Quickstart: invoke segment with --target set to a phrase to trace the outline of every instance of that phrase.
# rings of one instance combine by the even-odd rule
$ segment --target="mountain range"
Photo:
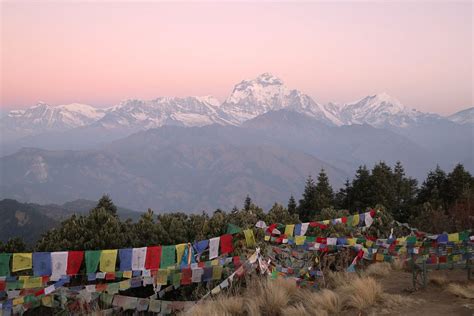
[[[181,210],[197,211],[202,209],[227,208],[241,204],[247,194],[265,208],[276,202],[286,202],[290,194],[300,195],[307,174],[316,175],[322,167],[326,170],[334,187],[339,188],[347,178],[352,177],[357,167],[363,164],[370,166],[382,159],[391,165],[400,159],[409,175],[421,179],[437,164],[444,168],[451,168],[457,163],[463,163],[468,170],[474,171],[473,136],[473,107],[447,117],[410,109],[385,93],[373,95],[345,104],[320,104],[299,90],[287,88],[279,77],[266,73],[251,80],[244,80],[235,86],[230,96],[222,103],[212,97],[162,97],[151,100],[128,100],[110,108],[100,109],[80,104],[53,106],[41,103],[29,109],[12,111],[0,120],[2,155],[0,162],[2,177],[0,197],[44,203],[62,203],[78,198],[95,199],[97,194],[109,193],[119,204],[132,209]]]

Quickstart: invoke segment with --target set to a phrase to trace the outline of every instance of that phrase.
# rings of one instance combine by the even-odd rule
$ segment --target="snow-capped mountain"
[[[1,119],[1,125],[2,129],[9,129],[7,131],[19,133],[22,135],[26,135],[53,130],[64,130],[88,125],[95,122],[104,116],[105,112],[103,109],[98,109],[88,105],[75,103],[71,104],[53,106],[39,101],[36,105],[25,110],[14,110],[9,112],[6,116]]]
[[[368,124],[375,127],[393,127],[402,128],[407,127],[419,121],[420,119],[430,117],[438,119],[439,115],[423,113],[405,106],[396,99],[385,93],[379,93],[379,94],[368,96],[360,100],[343,105],[340,109],[338,116],[343,125],[362,124]]]
[[[194,126],[203,126],[215,123],[220,124],[229,124],[219,113],[219,101],[210,95],[205,97],[188,97],[184,98],[172,97],[162,97],[151,100],[127,100],[114,107],[109,109],[104,117],[97,122],[100,126],[107,128],[117,128],[122,127],[131,128],[146,129],[159,127],[165,125]]]
[[[447,117],[447,119],[454,122],[458,124],[474,124],[474,106],[470,108],[466,109],[453,114],[453,115]]]
[[[232,93],[222,105],[221,109],[227,116],[227,117],[233,124],[238,125],[248,120],[270,111],[275,111],[285,109],[303,113],[332,125],[332,121],[326,116],[322,106],[316,103],[312,98],[298,90],[290,89],[286,87],[280,79],[268,73],[265,73],[252,80],[244,80],[235,86]]]

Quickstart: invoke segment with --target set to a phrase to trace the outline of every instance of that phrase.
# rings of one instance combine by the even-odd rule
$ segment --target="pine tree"
[[[318,176],[318,181],[316,187],[316,202],[315,209],[318,215],[320,214],[322,209],[330,207],[334,204],[334,193],[324,169],[321,170]]]
[[[103,195],[100,200],[99,199],[97,206],[93,209],[97,209],[102,208],[111,214],[115,216],[119,216],[117,214],[117,208],[112,201],[108,195]]]
[[[394,176],[390,167],[386,163],[382,161],[375,165],[372,170],[371,179],[371,184],[374,195],[374,200],[375,204],[380,204],[384,206],[386,210],[393,214],[395,206],[395,195]]]
[[[392,213],[395,219],[402,222],[408,222],[410,218],[414,218],[417,214],[416,200],[417,188],[417,180],[405,176],[405,172],[403,167],[400,161],[395,164],[393,175],[394,173],[395,200],[394,209]]]
[[[301,221],[305,222],[310,220],[314,216],[316,212],[316,196],[317,192],[315,183],[311,176],[308,176],[302,198],[299,202],[299,205],[297,209],[297,212]]]
[[[351,184],[348,178],[346,181],[344,185],[336,194],[334,204],[335,202],[335,207],[339,209],[344,209],[349,210],[351,207],[349,198],[349,194],[351,189]]]
[[[470,173],[465,170],[463,164],[457,164],[451,173],[447,175],[445,188],[444,192],[445,192],[444,196],[443,196],[445,204],[449,207],[455,203],[459,199],[463,196],[466,196],[472,187],[473,182],[473,178]]]
[[[296,202],[293,195],[291,195],[289,200],[288,203],[288,210],[289,214],[293,214],[292,215],[297,213],[297,207]]]
[[[244,203],[244,210],[249,211],[251,207],[252,201],[249,195],[247,195]]]
[[[433,209],[445,208],[444,198],[446,193],[443,191],[446,187],[446,174],[438,165],[434,171],[432,169],[428,174],[426,180],[423,182],[418,195],[418,204],[429,203]]]
[[[371,177],[370,173],[365,165],[359,167],[357,171],[355,177],[352,182],[351,189],[348,193],[348,198],[351,202],[351,211],[360,211],[364,210],[368,207],[375,207],[375,200],[372,186]]]

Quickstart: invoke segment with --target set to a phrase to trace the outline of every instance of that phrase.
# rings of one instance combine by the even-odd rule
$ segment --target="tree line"
[[[472,209],[472,201],[474,197],[474,178],[459,164],[448,174],[438,167],[430,172],[419,187],[416,180],[407,176],[401,163],[397,162],[393,168],[381,161],[370,170],[365,166],[359,167],[352,181],[347,180],[344,187],[338,191],[334,191],[324,170],[319,171],[316,181],[310,176],[307,178],[302,196],[297,202],[294,196],[290,196],[287,206],[275,203],[268,212],[254,204],[250,196],[246,197],[241,208],[234,207],[229,213],[217,208],[211,215],[205,212],[198,214],[186,214],[181,212],[156,214],[149,208],[135,223],[131,220],[121,220],[117,214],[117,208],[107,195],[103,196],[95,207],[86,215],[73,215],[58,226],[44,233],[34,247],[28,247],[21,238],[13,238],[5,243],[0,242],[0,252],[79,250],[110,249],[156,245],[170,245],[211,238],[227,233],[230,224],[243,228],[253,227],[259,219],[269,223],[281,223],[285,224],[329,219],[364,212],[371,207],[383,210],[383,221],[373,227],[373,234],[384,237],[394,220],[406,222],[415,227],[429,232],[456,231],[474,227],[474,215]],[[343,227],[331,227],[325,234],[349,234]],[[314,230],[307,233],[320,234],[318,228],[310,228]]]

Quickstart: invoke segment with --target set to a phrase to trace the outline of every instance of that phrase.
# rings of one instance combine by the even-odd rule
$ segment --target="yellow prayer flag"
[[[374,244],[373,241],[369,240],[366,240],[365,244],[367,248],[373,247],[371,246]]]
[[[347,241],[350,246],[354,246],[356,243],[356,239],[354,238],[347,238]]]
[[[451,233],[453,234],[448,234],[448,241],[453,242],[458,242],[459,240],[459,233]]]
[[[132,278],[132,271],[124,271],[123,274],[123,278],[128,278],[128,279]]]
[[[14,253],[13,255],[12,268],[12,272],[22,271],[23,270],[32,269],[32,253]]]
[[[355,214],[353,217],[352,227],[353,226],[357,226],[359,223],[359,214]]]
[[[120,281],[119,284],[119,289],[122,290],[126,290],[130,288],[131,286],[131,281],[129,280],[123,280],[125,281]]]
[[[211,261],[211,265],[214,266],[220,265],[219,264],[219,260],[217,259],[215,259]]]
[[[269,235],[265,235],[264,239],[265,241],[269,241],[270,240],[270,236]]]
[[[13,303],[14,307],[15,305],[19,305],[24,303],[24,297],[20,297],[13,299],[12,305]]]
[[[42,279],[41,277],[32,277],[30,278],[29,278],[24,281],[24,286],[22,287],[26,289],[39,288],[43,286]]]
[[[19,275],[18,280],[23,281],[24,281],[30,278],[30,276],[20,276]]]
[[[187,244],[185,243],[180,244],[176,245],[177,262],[179,266],[181,263],[181,262],[185,249],[187,246]]]
[[[321,222],[325,225],[329,225],[330,224],[330,220],[325,220]]]
[[[284,234],[287,236],[293,236],[294,226],[296,225],[292,224],[291,225],[287,225],[285,226],[285,230]]]
[[[222,275],[223,267],[221,266],[214,266],[213,269],[212,274],[212,278],[213,280],[217,280],[221,279]]]
[[[383,254],[377,253],[376,256],[376,261],[384,261],[384,256]]]
[[[100,262],[100,271],[103,272],[115,272],[116,260],[117,255],[117,251],[116,249],[114,250],[103,250],[101,251]]]
[[[156,283],[158,284],[156,285],[165,285],[169,282],[167,282],[169,271],[168,269],[159,269],[156,277],[157,279]]]
[[[303,245],[305,241],[306,237],[307,236],[295,236],[295,244],[298,245]]]
[[[253,247],[255,244],[255,240],[254,236],[253,231],[252,229],[246,229],[248,230],[244,230],[244,233],[246,241],[247,247]]]
[[[52,307],[53,303],[52,305],[52,296],[50,295],[46,295],[48,296],[43,296],[41,299],[41,304],[44,306],[48,307]]]

